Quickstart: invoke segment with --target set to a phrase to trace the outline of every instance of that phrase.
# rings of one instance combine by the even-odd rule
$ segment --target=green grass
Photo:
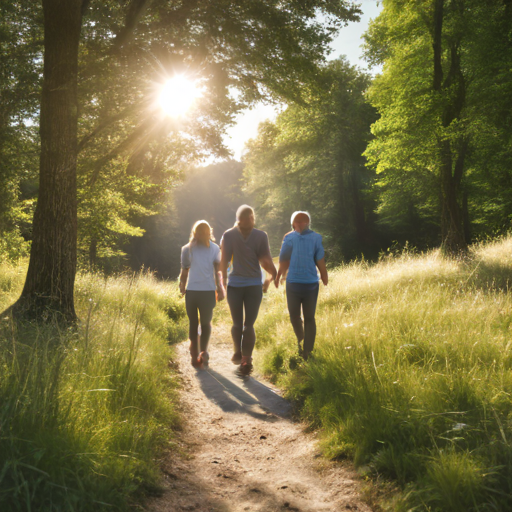
[[[155,280],[150,274],[106,278],[93,274],[78,275],[76,286],[76,305],[81,322],[77,331],[63,331],[30,325],[16,328],[4,319],[0,324],[0,510],[19,511],[74,511],[125,510],[148,493],[158,490],[159,458],[172,444],[172,430],[179,426],[179,417],[175,407],[176,381],[168,366],[174,352],[169,342],[186,338],[183,301],[179,301],[175,286]],[[16,300],[23,283],[25,268],[4,263],[0,267],[0,311]]]
[[[270,292],[256,326],[261,369],[284,388],[288,397],[295,400],[304,419],[323,431],[323,451],[330,457],[350,457],[365,473],[396,482],[402,491],[399,497],[380,504],[388,510],[469,511],[512,511],[512,296],[508,291],[512,278],[512,242],[511,238],[473,247],[470,259],[462,261],[446,261],[436,252],[423,255],[404,254],[372,265],[357,263],[342,267],[330,273],[330,285],[320,293],[317,317],[318,332],[314,359],[306,364],[297,364],[295,340],[287,316],[284,294],[281,290]]]

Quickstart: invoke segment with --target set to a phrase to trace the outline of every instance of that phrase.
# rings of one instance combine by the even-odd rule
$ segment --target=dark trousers
[[[199,322],[199,317],[201,326],[200,345],[200,351],[206,351],[211,333],[211,322],[216,301],[215,291],[199,291],[187,290],[185,296],[186,310],[189,320],[189,338],[192,343],[197,343]]]
[[[233,324],[231,331],[235,353],[240,352],[245,356],[251,356],[254,348],[256,336],[255,335],[254,324],[257,318],[263,295],[262,289],[262,285],[238,287],[228,286],[227,291],[227,301],[229,305]]]
[[[303,341],[303,348],[304,356],[306,359],[313,350],[316,336],[316,325],[315,316],[319,287],[319,282],[308,284],[286,282],[286,291],[287,303],[291,322],[299,344]],[[304,319],[304,323],[301,317],[301,307]]]

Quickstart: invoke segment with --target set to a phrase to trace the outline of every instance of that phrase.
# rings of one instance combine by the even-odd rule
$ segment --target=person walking
[[[233,324],[231,330],[234,347],[232,362],[239,365],[239,374],[248,375],[252,370],[252,355],[256,338],[254,327],[258,314],[264,289],[261,267],[271,275],[272,281],[276,278],[277,272],[271,256],[268,237],[265,232],[255,228],[255,216],[254,211],[249,205],[242,205],[237,209],[235,226],[224,233],[221,242],[222,257],[220,266],[224,281],[226,283],[228,265],[232,264],[232,269],[227,282],[227,299],[231,314]]]
[[[315,316],[319,287],[318,268],[322,282],[327,287],[328,279],[321,236],[309,228],[311,219],[309,212],[301,211],[295,211],[291,217],[292,231],[284,236],[279,258],[279,269],[275,281],[276,288],[278,287],[281,277],[287,274],[286,281],[286,297],[290,320],[297,338],[299,355],[307,360],[313,351],[316,335],[316,323]],[[301,318],[301,308],[304,320]]]
[[[208,346],[211,333],[211,322],[216,301],[224,300],[225,292],[222,280],[222,275],[219,270],[221,256],[219,246],[215,244],[212,230],[208,222],[204,220],[198,220],[193,226],[188,244],[182,247],[181,255],[180,292],[185,295],[186,310],[189,321],[190,352],[192,365],[197,368],[207,368],[209,360]],[[199,322],[201,327],[200,335],[198,334]]]

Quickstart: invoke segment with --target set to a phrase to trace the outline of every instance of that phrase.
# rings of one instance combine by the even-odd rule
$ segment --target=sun
[[[201,96],[201,91],[197,87],[193,81],[182,75],[177,75],[164,84],[160,93],[159,102],[162,109],[165,114],[171,117],[179,117],[184,115],[190,108],[196,99]]]

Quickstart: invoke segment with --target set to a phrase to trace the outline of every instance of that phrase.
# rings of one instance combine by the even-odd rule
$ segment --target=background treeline
[[[399,0],[385,0],[381,14],[369,25],[364,44],[366,59],[380,71],[374,76],[351,65],[343,58],[324,64],[314,78],[289,94],[288,106],[274,121],[261,124],[257,138],[249,142],[241,164],[230,160],[203,168],[193,164],[213,150],[218,156],[224,153],[217,128],[241,105],[227,98],[220,75],[205,101],[212,103],[207,124],[194,126],[196,136],[183,137],[165,123],[149,126],[149,120],[142,117],[135,132],[131,128],[144,111],[148,51],[126,57],[130,65],[109,67],[105,64],[108,27],[94,20],[122,16],[112,2],[92,9],[85,24],[80,64],[87,71],[78,87],[81,100],[78,182],[79,263],[111,271],[128,265],[154,268],[163,276],[176,276],[180,246],[186,243],[192,222],[202,217],[212,222],[217,238],[233,223],[236,207],[247,200],[257,208],[259,226],[268,231],[274,253],[288,228],[290,213],[298,208],[311,211],[314,228],[323,234],[331,263],[363,256],[371,260],[384,250],[409,244],[420,249],[441,246],[449,253],[464,250],[470,241],[507,232],[512,218],[512,8],[511,0],[424,0],[412,3]],[[0,67],[0,240],[2,257],[16,258],[23,253],[31,236],[31,220],[37,196],[38,104],[41,75],[41,13],[30,1],[3,5],[0,34],[2,57]],[[153,43],[150,54],[154,64],[163,62],[164,48]],[[142,49],[152,27],[148,25],[139,35]]]

